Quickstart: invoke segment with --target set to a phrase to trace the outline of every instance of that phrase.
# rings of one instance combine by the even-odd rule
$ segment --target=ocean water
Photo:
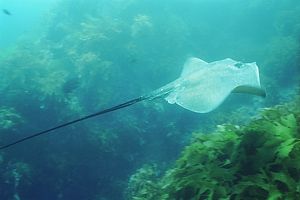
[[[245,63],[256,62],[259,68],[262,87],[266,90],[266,98],[245,94],[232,94],[216,109],[211,112],[203,114],[195,113],[176,105],[169,104],[161,98],[143,102],[59,129],[1,150],[0,151],[0,199],[7,200],[111,200],[134,199],[218,199],[217,197],[201,196],[193,196],[193,192],[186,190],[191,195],[177,196],[167,194],[148,195],[160,186],[169,184],[158,182],[182,155],[195,133],[211,134],[221,125],[230,124],[236,127],[246,126],[261,115],[261,110],[296,101],[299,97],[300,53],[300,2],[296,0],[256,0],[250,1],[234,0],[82,0],[0,0],[0,146],[5,145],[30,135],[122,103],[148,93],[178,78],[187,59],[191,57],[197,57],[207,62],[211,62],[229,58]],[[292,178],[295,184],[299,182],[299,171],[293,169],[285,176],[285,180]],[[278,192],[294,193],[287,183],[287,189],[278,186]],[[298,141],[300,137],[297,133],[293,141]],[[187,172],[182,174],[182,180],[188,176]],[[265,194],[255,199],[265,199]]]

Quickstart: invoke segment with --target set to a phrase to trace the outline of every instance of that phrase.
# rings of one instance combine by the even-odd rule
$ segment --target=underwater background
[[[137,200],[178,199],[300,199],[300,88],[300,0],[254,0],[250,1],[236,0],[46,0],[0,0],[0,146],[4,145],[31,134],[126,101],[152,91],[178,78],[185,60],[193,55],[209,62],[229,58],[244,62],[256,62],[260,70],[261,83],[268,93],[266,98],[240,94],[231,94],[220,107],[210,113],[198,114],[158,99],[142,103],[70,126],[0,151],[0,199],[7,200],[83,200],[110,200],[133,199]]]

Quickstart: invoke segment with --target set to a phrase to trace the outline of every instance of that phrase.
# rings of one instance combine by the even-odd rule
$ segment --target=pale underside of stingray
[[[256,63],[242,63],[229,58],[222,60],[208,63],[198,58],[192,58],[188,59],[184,65],[184,67],[180,77],[174,81],[149,94],[153,98],[164,97],[166,101],[172,104],[175,103],[191,111],[199,113],[206,113],[211,111],[218,107],[232,92],[246,93],[261,96],[265,96],[265,91],[261,88],[258,68]]]
[[[50,132],[79,122],[93,117],[107,113],[130,106],[136,103],[147,100],[152,100],[158,98],[163,98],[168,102],[172,104],[176,103],[184,108],[197,113],[206,113],[211,111],[218,107],[231,93],[235,92],[252,94],[265,97],[265,91],[261,89],[258,68],[256,63],[242,63],[229,58],[222,60],[208,63],[198,58],[193,57],[188,59],[184,65],[183,70],[179,78],[172,82],[148,94],[107,109],[70,121],[54,127],[28,136],[17,140],[6,145],[1,146],[0,149],[3,149],[33,138]]]

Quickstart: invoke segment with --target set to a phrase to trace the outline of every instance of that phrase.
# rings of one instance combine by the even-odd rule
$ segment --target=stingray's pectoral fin
[[[250,86],[245,85],[243,86],[239,86],[235,88],[232,92],[233,93],[243,93],[250,94],[263,97],[266,97],[266,90],[262,88]]]

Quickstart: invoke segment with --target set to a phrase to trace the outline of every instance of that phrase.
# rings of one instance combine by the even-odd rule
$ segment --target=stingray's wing
[[[178,80],[182,81],[181,86],[170,93],[166,98],[169,103],[175,103],[191,111],[199,113],[204,113],[212,111],[222,103],[231,92],[238,88],[239,88],[239,92],[253,94],[246,89],[249,88],[260,90],[260,85],[258,69],[257,65],[255,63],[241,64],[238,62],[231,59],[226,59],[219,61],[208,63],[196,58],[191,58],[185,64],[183,72]],[[235,66],[239,63],[239,67]]]
[[[181,72],[181,77],[184,77],[196,72],[202,69],[204,69],[210,66],[209,65],[209,64],[201,59],[193,57],[192,57],[188,59],[185,63],[183,67],[182,74]]]

